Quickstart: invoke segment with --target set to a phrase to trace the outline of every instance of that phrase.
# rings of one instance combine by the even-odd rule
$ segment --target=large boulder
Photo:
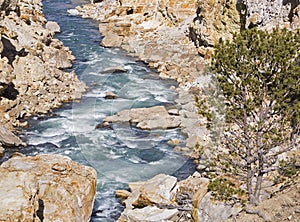
[[[93,168],[81,165],[73,161],[69,157],[53,154],[44,154],[32,157],[16,156],[3,163],[0,167],[0,194],[1,198],[0,205],[0,221],[69,221],[80,222],[89,221],[92,211],[96,189],[96,172]]]
[[[150,205],[158,204],[161,205],[168,205],[175,201],[174,200],[175,194],[177,190],[177,178],[175,177],[163,174],[159,174],[152,178],[147,181],[133,182],[129,183],[129,185],[131,192],[123,191],[124,190],[117,191],[117,196],[127,198],[124,202],[127,209],[132,209],[135,207],[141,208]]]
[[[175,195],[177,191],[177,178],[175,177],[163,174],[160,174],[146,181],[136,182],[129,183],[131,193],[126,191],[117,191],[117,197],[127,198],[123,203],[127,206],[118,221],[164,221],[169,219],[178,213],[178,209],[159,209],[163,206],[167,206],[175,204]]]
[[[170,115],[165,107],[161,106],[154,106],[156,107],[144,108],[139,108],[128,110],[123,110],[112,116],[106,117],[104,120],[104,122],[114,123],[119,122],[128,122],[132,124],[134,124],[139,128],[147,130],[160,129],[167,129],[179,127],[181,122],[179,117],[177,116]]]

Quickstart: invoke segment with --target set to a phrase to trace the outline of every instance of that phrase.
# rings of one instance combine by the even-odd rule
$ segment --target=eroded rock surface
[[[123,217],[118,220],[120,222],[125,222],[129,221],[136,222],[149,222],[168,221],[173,221],[172,218],[173,218],[178,214],[178,210],[176,209],[161,209],[155,206],[147,206],[147,207],[139,209],[135,209],[123,214]]]
[[[39,155],[34,157],[16,156],[3,163],[0,167],[0,193],[1,197],[0,206],[0,221],[73,221],[82,222],[89,221],[91,215],[96,189],[96,172],[93,168],[81,165],[64,156],[52,154],[53,155]]]

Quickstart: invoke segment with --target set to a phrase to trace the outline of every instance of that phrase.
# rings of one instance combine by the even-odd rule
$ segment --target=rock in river
[[[84,222],[89,221],[92,211],[96,188],[96,172],[93,168],[81,165],[73,161],[68,157],[55,154],[45,154],[32,157],[27,157],[19,155],[11,158],[0,166],[0,194],[1,198],[0,205],[0,221],[65,221]]]
[[[112,116],[106,117],[103,122],[128,122],[134,124],[139,128],[146,130],[161,129],[166,129],[175,128],[179,127],[181,123],[180,118],[181,117],[170,115],[164,106],[156,106],[155,107],[145,108],[137,108],[129,110],[123,110]]]
[[[10,131],[0,124],[0,147],[1,145],[6,146],[14,146],[25,145],[21,140]]]

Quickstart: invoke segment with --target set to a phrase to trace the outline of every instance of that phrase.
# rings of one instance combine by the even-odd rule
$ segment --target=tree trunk
[[[260,173],[259,174],[257,177],[256,185],[255,187],[255,191],[253,199],[253,204],[257,205],[259,203],[261,188],[262,183],[263,179],[263,175],[264,174]]]
[[[251,161],[249,156],[247,159],[247,189],[248,197],[251,205],[252,203],[253,205],[254,198],[253,200],[252,184],[253,174],[251,166]],[[247,152],[248,154],[248,151]]]
[[[255,205],[258,204],[260,196],[261,186],[263,178],[264,162],[264,156],[263,148],[262,133],[260,129],[259,132],[257,134],[257,146],[258,164],[257,177],[256,184],[254,192],[254,203]],[[261,118],[262,120],[262,115]]]

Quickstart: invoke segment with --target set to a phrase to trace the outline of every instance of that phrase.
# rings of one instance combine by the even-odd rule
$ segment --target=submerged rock
[[[124,67],[120,66],[115,66],[113,67],[109,67],[103,70],[102,73],[112,73],[110,74],[117,73],[123,73],[127,71]]]
[[[107,93],[106,91],[105,98],[106,99],[115,99],[119,97],[114,93],[109,91]]]
[[[89,221],[92,212],[96,189],[96,172],[93,168],[81,165],[64,156],[53,154],[33,156],[35,157],[16,156],[3,163],[0,167],[0,194],[1,198],[0,205],[0,221],[67,221],[82,222]]]

